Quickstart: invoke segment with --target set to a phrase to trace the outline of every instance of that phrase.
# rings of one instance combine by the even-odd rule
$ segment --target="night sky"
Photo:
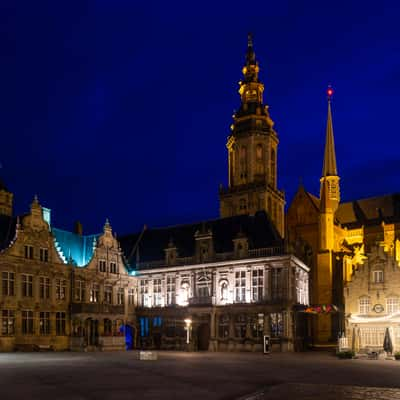
[[[238,87],[247,44],[247,32],[253,32],[256,55],[261,69],[260,76],[265,85],[265,99],[280,139],[278,158],[279,187],[285,189],[288,205],[297,189],[300,176],[309,191],[318,194],[324,144],[327,106],[325,92],[328,83],[334,87],[333,114],[337,158],[343,201],[400,191],[399,121],[400,65],[400,3],[395,1],[243,1],[239,2],[108,1],[30,1],[1,1],[0,20],[0,75],[1,177],[15,194],[16,213],[27,211],[34,194],[38,194],[41,204],[52,209],[53,222],[58,227],[72,229],[74,221],[81,220],[85,233],[99,232],[107,216],[118,234],[138,231],[144,223],[151,227],[198,221],[218,217],[218,185],[227,183],[227,155],[225,146],[233,111],[239,104]]]

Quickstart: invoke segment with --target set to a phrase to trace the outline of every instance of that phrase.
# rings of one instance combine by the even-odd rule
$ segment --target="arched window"
[[[263,146],[260,144],[259,143],[256,147],[256,174],[264,174],[264,170],[263,153]]]

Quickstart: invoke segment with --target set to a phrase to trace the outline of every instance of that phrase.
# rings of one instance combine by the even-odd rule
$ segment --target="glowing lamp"
[[[328,97],[331,98],[334,92],[332,88],[330,87],[328,87],[327,92]]]

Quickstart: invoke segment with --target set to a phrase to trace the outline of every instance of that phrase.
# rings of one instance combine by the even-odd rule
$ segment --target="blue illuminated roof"
[[[101,234],[89,235],[85,236],[56,228],[51,228],[55,238],[55,245],[57,250],[64,262],[68,262],[71,258],[73,263],[81,268],[89,263],[93,256],[96,245],[97,239]]]

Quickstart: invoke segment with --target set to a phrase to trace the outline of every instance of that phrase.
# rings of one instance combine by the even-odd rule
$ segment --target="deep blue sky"
[[[278,158],[280,187],[285,190],[290,203],[301,175],[307,190],[318,194],[325,134],[326,110],[325,88],[330,83],[335,89],[333,112],[337,157],[343,201],[400,191],[399,121],[400,65],[400,7],[396,1],[266,1],[228,2],[105,1],[1,1],[0,24],[1,49],[0,80],[1,176],[15,194],[16,212],[25,212],[36,192],[42,204],[53,210],[53,220],[58,227],[70,228],[77,219],[82,221],[85,232],[98,232],[107,216],[118,233],[136,231],[145,223],[151,227],[195,221],[218,216],[218,185],[227,181],[225,145],[233,110],[240,104],[237,91],[244,59],[248,31],[253,32],[256,53],[265,85],[265,98],[280,138]]]

